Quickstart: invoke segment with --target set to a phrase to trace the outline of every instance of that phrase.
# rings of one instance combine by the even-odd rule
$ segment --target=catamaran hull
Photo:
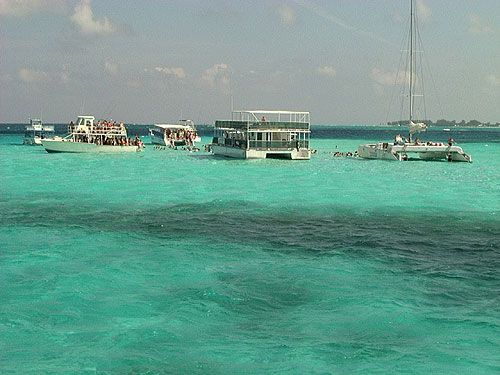
[[[277,158],[296,160],[310,160],[311,151],[307,149],[294,150],[266,150],[244,149],[236,147],[227,146],[215,144],[211,144],[211,148],[214,155],[243,159],[254,159]]]
[[[391,152],[387,150],[380,149],[376,147],[378,145],[358,145],[358,153],[360,157],[370,159],[378,159],[393,160],[400,161],[402,160],[401,156],[396,153]]]
[[[58,140],[42,140],[42,144],[47,152],[52,153],[115,153],[132,152],[136,152],[140,149],[136,146],[122,146],[100,145],[92,144],[94,143],[77,142]]]
[[[408,144],[404,145],[396,145],[385,143],[381,143],[377,144],[358,145],[358,153],[360,157],[370,159],[377,159],[403,161],[414,155],[424,160],[441,160],[463,162],[472,162],[471,156],[463,152],[462,148],[458,146],[449,146],[445,145],[439,146],[417,145],[412,145]]]

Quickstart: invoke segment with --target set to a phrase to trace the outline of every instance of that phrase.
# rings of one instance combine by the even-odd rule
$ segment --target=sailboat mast
[[[410,125],[413,118],[413,69],[414,69],[413,65],[414,61],[413,50],[413,29],[414,15],[413,0],[410,0],[411,6],[410,4],[411,9],[410,28],[410,61],[409,68],[410,70],[409,75],[410,73],[409,80],[409,101],[410,99],[409,107],[409,111],[410,111],[409,115]]]

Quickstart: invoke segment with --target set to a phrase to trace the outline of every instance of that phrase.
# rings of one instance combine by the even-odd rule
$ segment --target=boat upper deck
[[[273,130],[299,130],[309,132],[310,130],[310,112],[284,111],[254,110],[256,111],[232,111],[232,120],[217,120],[215,123],[215,128],[226,130],[232,129],[241,130],[266,131]]]
[[[68,127],[68,132],[70,135],[77,136],[87,135],[98,136],[106,135],[108,137],[127,137],[127,132],[125,126],[123,122],[118,123],[110,121],[102,120],[95,123],[95,118],[92,116],[78,116],[76,122],[76,123],[71,122]]]

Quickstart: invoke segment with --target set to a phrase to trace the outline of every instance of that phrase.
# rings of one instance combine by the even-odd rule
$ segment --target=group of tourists
[[[91,133],[100,134],[107,134],[109,133],[122,134],[126,132],[125,124],[122,122],[118,123],[115,121],[100,120],[95,123],[89,126],[88,125],[88,129]],[[88,131],[83,127],[79,128],[75,126],[73,122],[71,122],[68,127],[69,134],[74,132],[79,133],[85,133]]]
[[[201,150],[198,147],[194,146],[183,146],[182,145],[181,150],[186,150],[190,152],[197,152]],[[178,150],[180,148],[177,146],[172,146],[174,147],[166,146],[158,146],[158,145],[153,147],[154,150],[166,150],[170,148],[174,150]]]
[[[104,137],[95,137],[95,143],[98,145],[124,146],[136,146],[140,148],[145,148],[145,146],[142,140],[136,134],[136,138],[118,137],[110,137],[112,138]]]
[[[337,152],[339,151],[333,152],[329,152],[335,157],[358,157],[359,155],[357,150],[353,152],[345,152],[347,153],[341,152]]]
[[[116,146],[136,146],[140,148],[145,148],[143,141],[136,134],[136,138],[132,138],[117,136],[112,136],[112,137],[100,135],[93,135],[74,133],[73,138],[75,142],[84,143],[92,143],[97,145]]]
[[[165,145],[172,148],[176,147],[176,143],[183,143],[187,146],[193,146],[193,148],[195,144],[195,140],[197,136],[197,132],[193,130],[175,129],[165,129],[164,133],[164,137]]]
[[[422,142],[418,136],[412,144],[407,138],[403,139],[401,135],[399,134],[395,137],[394,144],[395,145],[403,145],[407,144],[419,146],[419,145],[428,146],[442,146],[445,144],[442,142],[434,142],[430,141],[426,142]],[[452,146],[452,144],[456,142],[453,138],[449,138],[447,144],[448,142],[448,146]]]

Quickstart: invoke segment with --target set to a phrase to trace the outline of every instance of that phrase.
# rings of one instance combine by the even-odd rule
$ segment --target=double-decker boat
[[[259,158],[310,159],[311,152],[310,145],[310,112],[267,110],[254,110],[252,111],[233,111],[231,120],[216,120],[213,140],[210,147],[214,155],[218,155],[244,159]]]
[[[47,152],[86,153],[98,152],[103,153],[132,152],[140,151],[144,146],[139,137],[132,138],[128,138],[126,129],[124,124],[115,122],[101,121],[95,122],[94,116],[82,116],[77,117],[76,123],[71,122],[68,127],[68,134],[65,138],[57,137],[53,139],[43,139],[42,144],[45,148]]]
[[[54,126],[44,126],[41,119],[30,119],[30,125],[25,127],[25,132],[23,138],[23,144],[28,145],[42,145],[42,139],[50,138],[54,138],[55,135],[54,130]]]
[[[195,142],[201,142],[201,138],[199,137],[193,121],[189,120],[179,120],[185,124],[177,124],[159,123],[154,125],[149,131],[150,138],[152,143],[157,145],[174,147],[175,146],[195,146]]]

